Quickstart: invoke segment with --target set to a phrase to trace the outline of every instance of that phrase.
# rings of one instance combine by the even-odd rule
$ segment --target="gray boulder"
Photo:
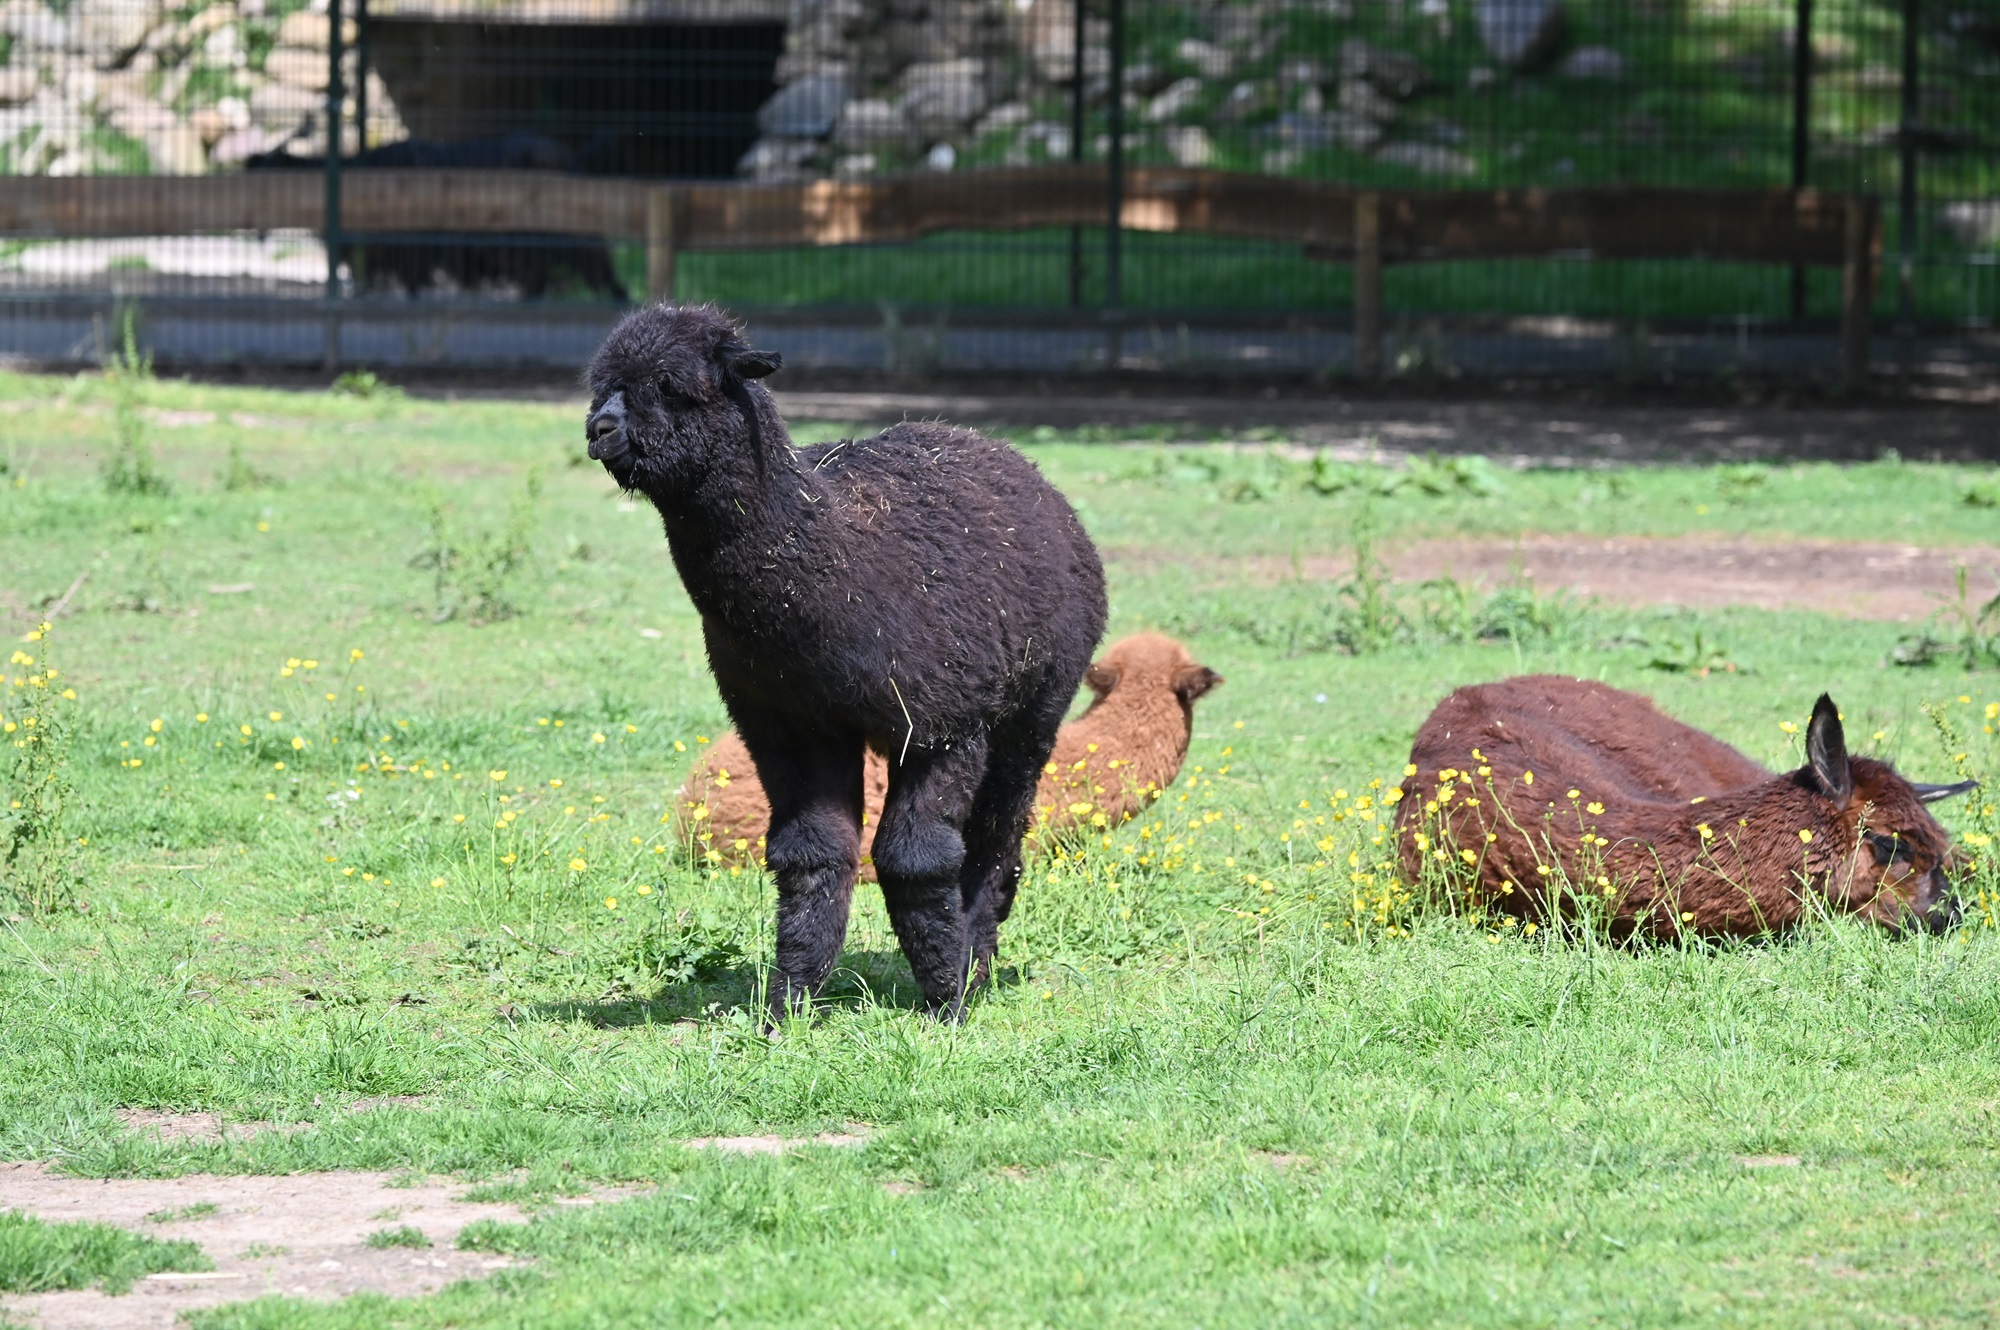
[[[1607,46],[1595,45],[1578,48],[1563,59],[1559,66],[1559,72],[1567,78],[1617,81],[1623,79],[1626,69],[1625,58],[1617,51]]]
[[[844,72],[828,71],[809,75],[783,88],[767,101],[758,113],[758,125],[761,133],[770,138],[822,138],[831,131],[850,98],[851,91],[848,78]]]
[[[1409,142],[1398,142],[1383,146],[1375,155],[1377,161],[1414,170],[1425,175],[1468,177],[1477,174],[1477,163],[1467,155],[1437,144]]]
[[[1517,69],[1529,70],[1545,66],[1558,52],[1566,36],[1567,26],[1566,13],[1560,0],[1476,0],[1475,16],[1482,44],[1490,56]]]

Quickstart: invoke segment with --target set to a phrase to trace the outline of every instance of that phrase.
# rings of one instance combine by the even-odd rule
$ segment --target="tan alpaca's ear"
[[[1093,663],[1086,671],[1084,682],[1090,687],[1097,698],[1101,700],[1116,687],[1120,677],[1117,670],[1101,663]]]
[[[1191,704],[1224,682],[1223,677],[1207,667],[1199,665],[1188,665],[1176,672],[1172,688],[1184,704]]]

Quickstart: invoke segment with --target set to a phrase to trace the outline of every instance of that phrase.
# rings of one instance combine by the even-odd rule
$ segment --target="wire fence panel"
[[[1092,327],[1143,325],[1151,364],[1232,328],[1292,329],[1300,365],[1339,364],[1356,300],[1354,256],[1290,242],[1161,231],[1118,209],[1111,166],[1206,169],[1387,191],[1565,190],[1607,185],[1813,190],[1882,200],[1883,252],[1871,300],[1878,321],[1969,348],[2000,311],[2000,0],[1183,0],[913,0],[162,0],[5,0],[0,5],[0,176],[200,178],[220,195],[281,172],[333,200],[345,179],[408,172],[413,192],[452,172],[540,172],[578,181],[862,181],[1074,163],[1104,176],[1104,211],[1074,224],[949,230],[893,243],[820,243],[738,250],[685,245],[660,266],[671,210],[602,230],[563,229],[524,207],[517,227],[371,227],[338,214],[243,216],[197,235],[169,209],[129,208],[125,235],[38,222],[0,230],[0,355],[85,359],[116,306],[181,339],[166,357],[312,359],[314,320],[331,320],[324,356],[356,358],[361,328],[405,330],[370,355],[529,357],[535,325],[588,328],[652,293],[714,300],[801,328],[867,329],[884,361],[972,363],[973,326],[1048,339],[1022,362],[1104,363],[1069,347]],[[1841,270],[1704,256],[1610,259],[1586,251],[1387,264],[1380,308],[1414,348],[1427,328],[1503,329],[1510,321],[1599,321],[1621,330],[1720,329],[1729,337],[1825,334],[1842,312]]]

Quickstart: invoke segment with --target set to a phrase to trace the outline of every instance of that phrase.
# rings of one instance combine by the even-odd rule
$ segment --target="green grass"
[[[157,1240],[99,1223],[50,1223],[15,1212],[0,1212],[0,1292],[31,1293],[100,1287],[111,1293],[125,1293],[135,1281],[155,1272],[211,1270],[213,1265],[195,1242]]]
[[[1228,681],[1200,707],[1187,774],[1148,818],[1037,864],[1003,939],[1003,977],[958,1029],[924,1021],[875,892],[864,891],[828,1013],[765,1039],[754,1002],[771,901],[761,875],[716,873],[662,821],[695,749],[726,725],[658,529],[579,454],[577,408],[144,385],[167,496],[107,493],[99,475],[118,425],[113,393],[89,378],[0,378],[0,594],[16,636],[75,585],[51,638],[11,645],[71,687],[61,839],[76,877],[64,908],[0,924],[0,1158],[48,1158],[83,1176],[365,1168],[459,1174],[483,1197],[538,1203],[603,1182],[650,1184],[640,1198],[469,1231],[463,1244],[536,1262],[426,1299],[306,1306],[274,1298],[198,1314],[196,1326],[609,1326],[671,1323],[1296,1324],[1979,1324],[1995,1314],[2000,928],[1900,942],[1836,920],[1770,944],[1625,950],[1500,931],[1419,907],[1378,869],[1373,781],[1394,781],[1423,714],[1452,685],[1529,670],[1570,670],[1638,688],[1774,766],[1800,760],[1785,731],[1828,688],[1861,749],[1889,754],[1918,779],[2000,771],[1995,675],[1885,665],[1903,626],[1764,612],[1623,611],[1474,588],[1470,622],[1422,616],[1413,587],[1387,591],[1407,620],[1352,655],[1353,606],[1282,574],[1290,557],[1341,556],[1361,523],[1382,539],[1557,532],[1764,535],[1974,544],[1993,538],[1979,469],[1914,464],[1499,473],[1473,466],[1342,472],[1252,448],[1025,438],[1107,551],[1115,632],[1166,625]],[[119,1106],[311,1124],[208,1144],[124,1132]],[[867,1123],[866,1144],[750,1159],[682,1148],[690,1136],[815,1132]],[[1702,677],[1649,666],[1698,631],[1745,669]],[[534,471],[542,485],[510,568],[493,565]],[[1992,835],[1990,802],[1945,807],[1960,834]],[[423,1104],[347,1113],[356,1098],[407,1095]],[[1923,702],[1960,736],[1943,745]]]

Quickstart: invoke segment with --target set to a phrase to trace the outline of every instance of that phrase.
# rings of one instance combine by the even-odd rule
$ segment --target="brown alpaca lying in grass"
[[[1748,935],[1790,927],[1819,899],[1831,912],[1855,914],[1889,927],[1944,929],[1959,917],[1946,873],[1953,866],[1948,834],[1924,806],[1976,785],[1914,785],[1882,761],[1848,757],[1838,710],[1822,694],[1807,729],[1807,764],[1792,773],[1772,774],[1722,742],[1662,715],[1648,699],[1597,683],[1553,676],[1530,676],[1459,689],[1440,703],[1417,735],[1398,813],[1399,852],[1405,876],[1440,875],[1464,887],[1478,904],[1545,922],[1552,904],[1570,916],[1586,898],[1603,903],[1614,933]]]
[[[1193,661],[1181,643],[1159,634],[1140,634],[1120,640],[1084,676],[1097,697],[1083,716],[1062,726],[1036,790],[1033,825],[1044,834],[1083,825],[1115,825],[1136,815],[1175,780],[1188,750],[1194,701],[1222,682],[1221,676]],[[725,865],[759,864],[771,810],[743,741],[732,731],[715,742],[690,775],[679,796],[683,823],[696,835],[710,833],[709,848]],[[887,784],[887,759],[871,750],[865,763],[862,877],[873,880],[872,841],[881,816]]]

